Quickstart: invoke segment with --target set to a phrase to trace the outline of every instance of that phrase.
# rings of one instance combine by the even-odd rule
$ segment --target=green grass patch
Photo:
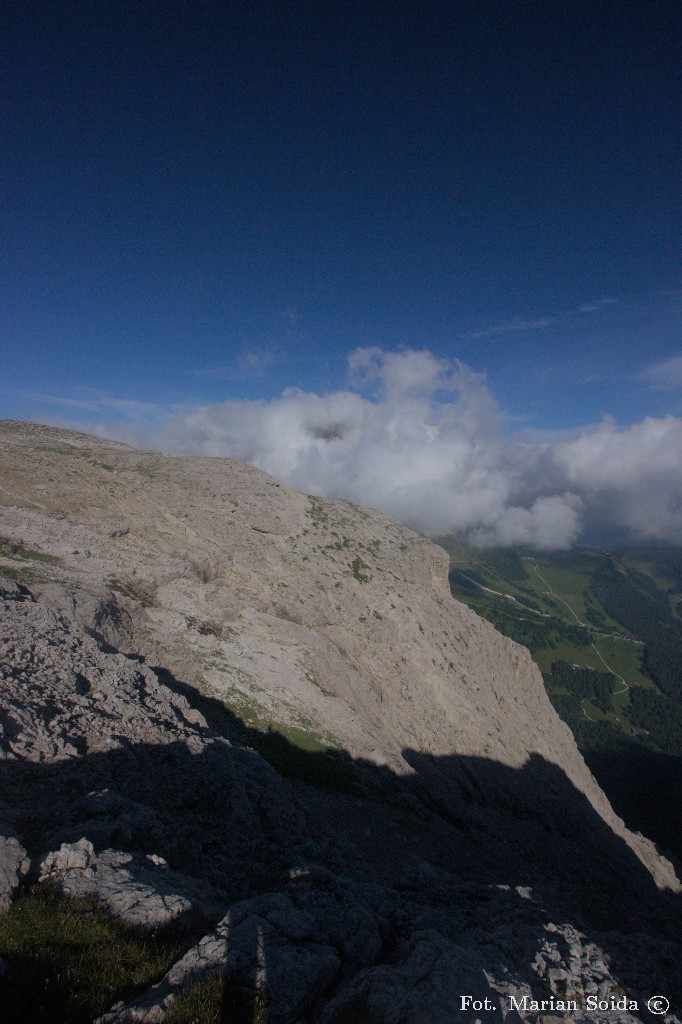
[[[73,457],[74,451],[82,453],[84,449],[78,449],[69,444],[55,445],[48,445],[40,444],[35,446],[36,450],[46,452],[62,455],[66,454]]]
[[[369,570],[369,567],[358,555],[351,564],[352,573],[355,579],[362,583],[365,583],[369,581],[371,577],[365,570]]]
[[[165,1018],[165,1024],[220,1024],[224,1020],[223,1013],[223,999],[224,981],[223,977],[215,974],[189,988],[178,997]]]
[[[603,638],[596,641],[595,645],[608,665],[617,675],[622,676],[629,685],[639,685],[645,687],[652,687],[652,681],[641,672],[641,654],[642,648],[628,641],[611,638]],[[592,646],[581,647],[566,643],[558,643],[554,646],[543,648],[533,651],[533,658],[543,674],[549,672],[554,661],[561,660],[582,667],[591,668],[599,672],[607,670]],[[614,677],[614,685],[617,690],[622,684]]]
[[[549,672],[554,661],[561,660],[580,667],[602,670],[603,666],[591,647],[578,648],[568,644],[559,644],[550,648],[544,648],[533,652],[533,659],[543,673]]]
[[[537,563],[537,572],[533,569],[534,562],[527,562],[533,589],[541,594],[549,588],[558,596],[554,599],[558,604],[557,613],[566,617],[570,621],[575,621],[573,614],[583,623],[586,614],[585,599],[585,591],[587,583],[584,575],[572,567],[561,568],[544,563]],[[539,579],[538,572],[543,579]]]
[[[279,725],[265,730],[250,730],[244,741],[256,751],[281,775],[293,781],[303,782],[327,793],[362,795],[364,790],[350,756],[327,744],[321,737],[294,726]]]
[[[614,680],[615,685],[611,700],[612,709],[616,718],[629,721],[629,712],[630,704],[629,689],[625,690]]]
[[[27,548],[25,549],[21,548],[18,553],[19,557],[23,559],[54,565],[59,565],[63,561],[58,557],[33,549]]]
[[[18,583],[23,584],[37,580],[42,580],[42,576],[28,572],[24,570],[19,570],[13,567],[0,565],[0,576],[3,576],[13,580]]]
[[[359,794],[363,791],[355,768],[349,756],[338,750],[322,744],[317,736],[292,727],[282,726],[250,735],[247,741],[279,774],[288,779],[301,782],[332,793]]]
[[[269,999],[265,989],[254,997],[245,990],[234,984],[227,984],[222,976],[213,974],[185,991],[178,997],[165,1018],[165,1024],[223,1024],[228,1021],[232,1024],[267,1024]]]
[[[612,637],[604,637],[595,640],[595,646],[609,666],[615,673],[623,677],[629,685],[638,685],[648,688],[653,686],[652,681],[641,670],[641,666],[643,647],[630,641]]]
[[[325,545],[322,549],[322,551],[332,550],[336,550],[340,551],[350,546],[351,542],[348,537],[344,537],[343,540],[337,540],[336,542]]]
[[[128,1000],[160,979],[182,952],[174,941],[147,935],[113,918],[94,902],[66,898],[45,886],[20,893],[7,913],[0,916],[0,955],[10,966],[2,981],[2,1019],[30,1024],[89,1024],[119,1000]]]
[[[254,701],[250,701],[239,691],[233,690],[221,698],[221,703],[232,717],[237,720],[237,739],[258,752],[280,775],[293,781],[300,781],[328,792],[341,793],[362,793],[363,789],[351,758],[335,746],[333,737],[320,735],[303,719],[298,726],[274,721],[263,708]]]
[[[322,525],[328,521],[329,516],[325,509],[323,500],[315,496],[309,495],[308,499],[310,506],[306,513],[315,527]]]
[[[6,537],[0,537],[0,555],[5,558],[18,559],[54,565],[61,565],[63,559],[35,549],[25,547],[17,543]]]
[[[615,719],[613,714],[609,712],[605,712],[599,708],[589,700],[584,700],[579,702],[586,712],[590,720],[598,722],[601,721],[605,721],[615,725]]]

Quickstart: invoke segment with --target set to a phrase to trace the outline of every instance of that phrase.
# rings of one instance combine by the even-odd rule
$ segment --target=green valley
[[[585,758],[615,806],[628,823],[654,836],[660,844],[682,856],[682,843],[677,824],[682,816],[682,557],[681,549],[631,548],[614,551],[579,549],[560,554],[509,549],[479,549],[456,537],[437,538],[450,557],[450,587],[454,597],[466,603],[506,635],[527,647],[542,673],[551,702],[572,731]]]

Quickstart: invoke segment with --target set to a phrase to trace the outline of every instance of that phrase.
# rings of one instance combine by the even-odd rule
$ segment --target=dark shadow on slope
[[[584,752],[583,756],[617,813],[632,830],[640,831],[654,840],[667,855],[675,858],[679,875],[682,870],[682,758],[656,752],[632,741],[624,741],[615,749],[600,749]]]
[[[294,744],[275,728],[261,730],[250,726],[217,699],[200,693],[195,687],[178,679],[167,669],[157,665],[151,666],[163,684],[175,692],[185,697],[191,705],[202,713],[211,730],[233,742],[255,749],[279,774],[288,779],[302,782],[332,793],[364,795],[372,779],[363,775],[357,762],[345,751],[329,747],[323,751],[308,751]]]
[[[650,921],[663,913],[664,930],[674,929],[674,907],[680,903],[672,893],[659,891],[637,857],[601,818],[560,768],[534,753],[520,771],[483,758],[436,758],[417,752],[405,752],[405,758],[416,771],[416,784],[423,788],[425,802],[439,818],[451,821],[462,836],[456,868],[470,878],[487,878],[497,884],[530,885],[538,901],[587,928],[635,930],[636,926],[647,930]],[[432,861],[445,868],[448,860],[434,849]]]
[[[673,938],[679,898],[656,889],[651,877],[625,843],[613,833],[559,768],[535,754],[521,770],[482,758],[456,756],[438,757],[413,751],[403,754],[415,773],[407,778],[339,753],[338,764],[356,777],[365,797],[326,792],[300,782],[288,783],[252,750],[217,742],[194,756],[180,742],[164,746],[137,744],[47,765],[5,759],[0,765],[0,803],[33,857],[85,836],[100,850],[109,847],[162,855],[174,869],[207,880],[223,892],[224,906],[259,893],[283,890],[292,867],[321,865],[361,892],[364,883],[379,883],[426,907],[447,898],[448,885],[494,885],[530,887],[548,922],[569,920],[585,931],[642,933]],[[287,755],[311,777],[328,770],[324,755],[286,749],[287,740],[278,739],[278,757]],[[103,789],[120,796],[120,812],[98,813]],[[628,986],[627,970],[618,964],[618,946],[610,950],[608,936],[599,939],[613,959],[613,972]],[[215,708],[231,731],[245,729],[222,708]]]
[[[391,834],[390,821],[397,817],[406,833],[419,832],[418,851],[425,850],[427,861],[459,876],[481,882],[540,887],[554,906],[592,926],[633,928],[636,920],[646,931],[650,915],[657,919],[661,908],[670,928],[670,909],[677,901],[670,892],[659,893],[649,874],[624,841],[616,836],[559,767],[534,754],[520,771],[488,759],[455,755],[443,757],[407,750],[402,755],[415,774],[406,776],[354,757],[344,750],[304,751],[276,731],[263,732],[249,726],[218,700],[202,694],[161,667],[153,667],[164,683],[187,698],[205,716],[210,728],[232,742],[255,749],[283,778],[312,786],[326,794],[360,798],[371,808],[369,819],[386,820],[385,835]],[[368,842],[367,857],[376,864],[375,844]],[[386,848],[387,863],[397,854],[389,842]]]

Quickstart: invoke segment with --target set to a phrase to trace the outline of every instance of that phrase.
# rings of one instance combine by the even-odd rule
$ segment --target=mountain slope
[[[490,913],[525,921],[538,951],[553,914],[594,930],[616,928],[668,933],[672,894],[654,888],[680,890],[672,868],[643,837],[628,833],[589,773],[568,730],[549,705],[540,676],[525,649],[504,638],[448,593],[446,556],[441,550],[376,511],[299,494],[252,468],[229,460],[161,456],[66,431],[4,421],[0,426],[1,571],[22,582],[62,629],[100,646],[92,658],[113,657],[101,644],[144,658],[159,671],[144,692],[167,693],[138,738],[127,738],[144,777],[136,780],[119,766],[118,739],[111,750],[91,748],[90,732],[123,736],[118,721],[93,727],[90,690],[63,720],[62,746],[44,746],[7,706],[3,713],[6,817],[34,861],[81,837],[96,846],[92,855],[82,846],[75,860],[104,856],[75,805],[62,814],[73,823],[66,837],[46,809],[45,830],[33,835],[12,800],[17,777],[33,789],[66,784],[74,772],[103,779],[120,799],[178,822],[179,835],[189,836],[197,814],[208,834],[189,864],[162,824],[156,831],[171,867],[213,887],[203,902],[261,899],[238,920],[258,921],[272,955],[271,980],[305,940],[277,937],[274,889],[279,872],[303,871],[308,880],[281,910],[285,917],[303,912],[318,937],[334,916],[327,901],[314,929],[309,916],[325,870],[342,903],[374,922],[366,975],[354,956],[320,952],[310,998],[290,1014],[325,1013],[330,1022],[352,1003],[375,1006],[387,971],[398,991],[419,968],[419,918],[431,933],[427,954],[448,967],[425,972],[433,986],[421,1012],[405,995],[408,1020],[453,1020],[458,986],[485,968],[502,984],[551,986],[541,970],[532,974],[527,951],[469,937],[466,957],[453,929],[455,903],[472,908],[479,898],[465,887],[484,886]],[[235,836],[244,835],[239,802],[202,804],[212,780],[237,779],[248,794],[248,867],[235,848],[222,861],[220,828],[209,820],[223,813]],[[624,979],[636,985],[626,938],[609,940]],[[199,972],[196,953],[174,975],[179,987]],[[294,779],[286,783],[239,740],[257,748]],[[181,797],[183,772],[191,759],[194,796]],[[226,933],[222,924],[211,941],[219,964]],[[74,870],[106,873],[114,862],[110,852],[100,868],[89,863]],[[179,691],[184,694],[181,732],[173,733]],[[137,853],[155,854],[139,835],[128,841]],[[40,751],[49,764],[43,776],[30,768]],[[8,622],[22,600],[6,591]],[[48,702],[42,694],[31,715],[41,721]],[[430,1004],[442,983],[443,1008]],[[163,999],[174,993],[174,979],[166,980]],[[166,720],[167,741],[153,733]],[[10,650],[32,651],[29,638]],[[316,945],[334,949],[330,936]]]

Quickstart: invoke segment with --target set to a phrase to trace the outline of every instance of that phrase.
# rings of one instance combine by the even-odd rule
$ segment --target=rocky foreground
[[[675,919],[680,897],[674,869],[645,838],[629,833],[611,809],[549,703],[529,655],[449,597],[445,553],[377,512],[297,494],[248,466],[221,459],[170,458],[51,428],[5,422],[0,427],[0,619],[0,907],[6,909],[16,888],[35,882],[101,901],[113,914],[147,930],[175,929],[187,950],[164,978],[130,1004],[113,1006],[105,1021],[161,1021],[180,991],[216,971],[256,1002],[264,996],[270,1024],[366,1022],[370,1024],[432,1024],[557,1016],[610,1021],[681,1020],[682,959]],[[647,999],[661,993],[671,1000],[668,1014],[648,1017]]]

